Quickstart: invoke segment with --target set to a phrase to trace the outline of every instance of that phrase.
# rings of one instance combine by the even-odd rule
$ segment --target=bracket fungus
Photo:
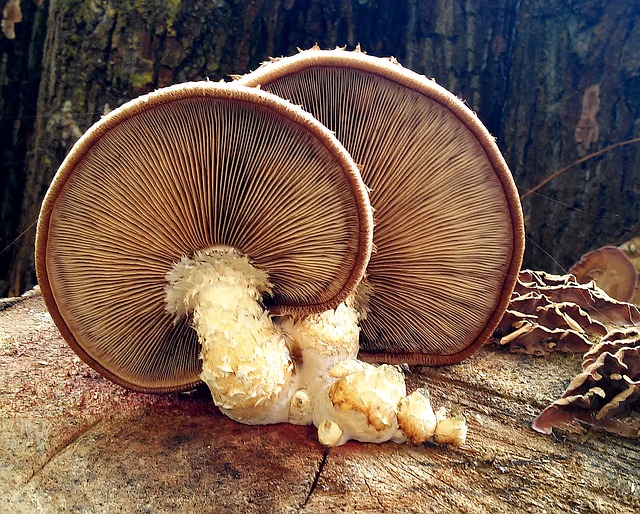
[[[629,437],[640,437],[640,429],[613,418],[624,411],[640,399],[640,332],[636,326],[623,329],[614,329],[601,339],[601,342],[588,351],[583,358],[583,371],[573,379],[561,397],[546,408],[537,416],[532,425],[534,429],[543,433],[551,433],[553,427],[562,427],[573,431],[582,432],[579,422],[600,426]]]
[[[583,353],[582,371],[571,382],[561,397],[543,410],[535,419],[532,426],[538,432],[549,433],[556,427],[581,432],[579,422],[599,426],[626,436],[639,437],[640,433],[637,428],[613,418],[637,401],[640,396],[640,312],[636,305],[618,301],[610,297],[592,281],[586,284],[579,284],[573,275],[555,275],[538,271],[522,270],[504,319],[494,334],[493,342],[510,347],[511,351],[542,355],[556,351]]]
[[[523,270],[520,274],[506,313],[493,335],[492,343],[508,346],[511,351],[542,355],[555,351],[574,353],[585,353],[611,329],[640,323],[640,312],[635,305],[618,301],[610,297],[592,282],[585,284],[578,283],[572,275],[555,275],[539,271]]]
[[[577,281],[584,284],[592,280],[611,297],[623,302],[627,302],[633,299],[636,289],[638,277],[638,273],[633,263],[620,248],[612,246],[606,246],[586,253],[569,269],[568,273],[574,275]]]
[[[518,194],[507,166],[489,132],[463,102],[434,82],[403,67],[393,59],[374,58],[360,51],[322,50],[315,48],[272,61],[237,80],[242,84],[261,88],[302,106],[333,131],[357,162],[370,192],[376,219],[375,250],[368,266],[364,289],[370,292],[361,312],[361,356],[367,360],[396,363],[443,364],[458,362],[480,347],[494,331],[506,308],[519,271],[524,245],[523,221]]]
[[[201,82],[168,87],[132,101],[106,115],[80,138],[60,167],[45,197],[37,228],[36,265],[42,293],[56,325],[75,352],[98,372],[124,387],[143,392],[187,391],[204,380],[222,413],[248,424],[286,422],[317,425],[321,442],[331,447],[352,438],[365,441],[434,441],[460,445],[466,437],[465,420],[441,409],[434,413],[427,398],[419,392],[407,396],[403,375],[392,366],[375,366],[357,361],[359,329],[353,294],[364,273],[372,247],[373,216],[367,193],[356,165],[332,133],[309,114],[270,93],[236,85]]]

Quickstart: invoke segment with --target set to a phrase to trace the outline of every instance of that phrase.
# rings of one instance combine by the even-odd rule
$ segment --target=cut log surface
[[[75,356],[58,333],[39,294],[31,294],[0,311],[0,512],[493,512],[640,512],[640,441],[588,428],[582,435],[558,432],[551,436],[540,435],[529,428],[534,417],[562,393],[571,378],[580,370],[581,356],[553,355],[541,358],[486,349],[458,366],[414,369],[406,377],[411,387],[429,384],[434,406],[461,407],[469,425],[468,442],[461,448],[448,447],[350,443],[327,451],[316,440],[315,428],[285,425],[247,427],[225,418],[214,408],[207,391],[157,396],[129,392],[103,379]],[[629,421],[640,425],[640,413],[632,412]]]

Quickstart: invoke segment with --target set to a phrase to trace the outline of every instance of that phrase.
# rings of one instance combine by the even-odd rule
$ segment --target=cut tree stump
[[[467,442],[461,449],[432,445],[365,444],[353,442],[326,451],[317,441],[314,427],[284,426],[243,426],[224,417],[214,408],[207,391],[157,396],[131,393],[107,381],[80,361],[68,347],[53,324],[40,295],[33,294],[0,311],[0,512],[391,512],[595,512],[628,513],[640,511],[640,441],[590,429],[581,435],[558,432],[551,436],[540,435],[529,428],[533,418],[561,393],[580,368],[580,356],[556,355],[543,359],[486,348],[459,366],[414,369],[406,376],[411,388],[428,383],[435,406],[462,407],[470,427]],[[634,411],[631,422],[640,423],[640,413]]]

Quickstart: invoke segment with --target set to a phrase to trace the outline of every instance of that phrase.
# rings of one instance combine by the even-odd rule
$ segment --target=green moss
[[[170,37],[175,36],[175,30],[173,26],[180,13],[181,5],[181,0],[167,0],[166,5],[166,22],[165,26],[167,31],[167,33]]]
[[[144,72],[142,73],[137,73],[133,74],[130,78],[130,82],[133,88],[137,89],[143,86],[151,83],[153,79],[152,72]]]
[[[62,4],[64,5],[69,12],[73,13],[74,19],[77,21],[81,21],[88,22],[92,17],[94,8],[94,4],[93,0],[68,0]]]
[[[175,20],[180,12],[181,6],[181,0],[167,0],[167,20]]]

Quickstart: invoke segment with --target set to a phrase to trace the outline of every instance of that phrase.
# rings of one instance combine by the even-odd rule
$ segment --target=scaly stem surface
[[[269,423],[286,421],[293,367],[283,334],[275,328],[271,318],[261,305],[262,294],[271,290],[266,273],[252,266],[248,258],[227,247],[216,247],[196,253],[192,258],[182,258],[168,275],[167,304],[169,311],[181,315],[190,313],[202,348],[203,369],[201,377],[211,391],[215,404],[230,417],[249,423]]]
[[[280,423],[315,424],[320,442],[327,446],[340,445],[351,439],[370,442],[394,441],[420,443],[430,439],[456,445],[463,444],[466,435],[464,419],[449,418],[443,409],[434,414],[428,397],[418,390],[407,397],[403,374],[395,367],[386,365],[376,366],[356,360],[359,337],[359,314],[352,297],[334,309],[296,321],[284,316],[275,323],[261,304],[262,295],[272,290],[266,273],[253,267],[248,258],[228,247],[216,247],[198,252],[191,258],[182,258],[167,275],[167,309],[178,316],[191,315],[202,349],[203,368],[201,377],[211,391],[215,404],[229,417],[247,424]]]

